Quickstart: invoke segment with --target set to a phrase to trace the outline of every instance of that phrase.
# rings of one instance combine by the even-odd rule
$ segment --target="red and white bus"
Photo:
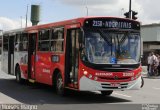
[[[141,46],[140,27],[140,23],[136,21],[128,19],[112,17],[84,17],[53,23],[29,27],[22,29],[7,31],[3,33],[2,66],[2,70],[7,73],[16,76],[16,80],[20,83],[24,80],[52,85],[57,89],[58,94],[64,94],[66,89],[66,88],[81,91],[100,91],[104,95],[109,95],[115,90],[129,90],[140,89],[143,84],[143,80],[141,74],[142,69],[140,60],[141,56]]]

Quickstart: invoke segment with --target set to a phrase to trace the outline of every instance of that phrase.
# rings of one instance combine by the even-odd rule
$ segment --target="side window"
[[[22,33],[21,36],[21,41],[20,39],[21,47],[21,51],[27,51],[28,49],[28,36],[27,35],[29,34],[25,33]]]
[[[16,50],[23,51],[27,51],[27,42],[28,42],[27,38],[27,34],[23,33],[21,33],[17,35],[17,41],[15,47],[19,49]]]
[[[59,52],[63,52],[64,50],[64,28],[56,28],[52,29],[51,43],[51,51]]]
[[[4,35],[3,38],[3,51],[8,51],[8,35]]]
[[[39,32],[38,45],[38,51],[50,51],[50,29],[45,29],[47,30],[40,30]]]
[[[16,34],[15,41],[15,51],[19,51],[20,49],[20,34]]]

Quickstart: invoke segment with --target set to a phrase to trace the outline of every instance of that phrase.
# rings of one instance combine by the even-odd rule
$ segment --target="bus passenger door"
[[[1,62],[2,69],[5,73],[9,73],[8,68],[8,52],[9,48],[8,50],[9,45],[8,47],[9,43],[9,36],[7,35],[3,35],[3,44],[2,42],[3,46],[2,59],[1,58],[2,64]]]
[[[65,74],[66,78],[65,76],[66,83],[72,83],[77,84],[78,80],[78,74],[79,60],[78,62],[79,56],[79,48],[78,35],[79,29],[68,29],[67,32],[66,48],[66,67],[65,65],[66,69],[64,70],[66,70]]]
[[[33,79],[34,81],[35,75],[35,62],[36,48],[36,43],[37,33],[29,33],[29,37],[28,42],[29,40],[28,45],[28,78],[29,80]]]
[[[8,52],[8,74],[12,74],[13,76],[14,72],[14,36],[10,36],[9,39]]]

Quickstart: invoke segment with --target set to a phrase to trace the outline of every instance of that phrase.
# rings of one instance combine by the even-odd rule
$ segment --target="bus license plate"
[[[111,86],[114,87],[120,87],[120,84],[118,83],[111,83]]]

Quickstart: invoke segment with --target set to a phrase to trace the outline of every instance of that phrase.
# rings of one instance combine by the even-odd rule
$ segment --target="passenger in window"
[[[56,46],[54,41],[51,46],[51,51],[56,51]]]
[[[16,43],[15,46],[15,50],[18,51],[19,51],[19,43]]]

